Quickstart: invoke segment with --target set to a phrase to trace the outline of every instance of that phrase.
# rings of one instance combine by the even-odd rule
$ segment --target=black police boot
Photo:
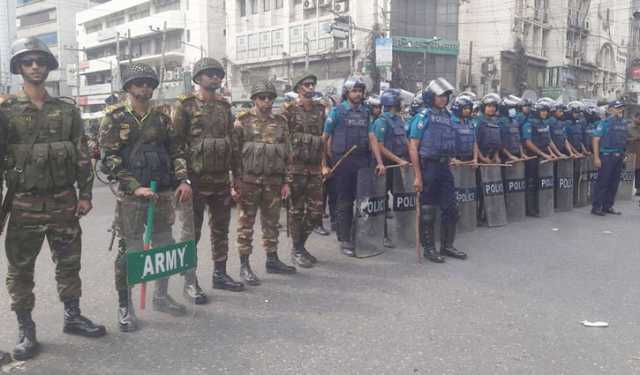
[[[440,252],[442,255],[464,260],[467,258],[467,254],[455,248],[453,244],[455,240],[456,228],[456,223],[444,225],[442,225],[441,236],[441,245]]]
[[[240,277],[244,280],[247,285],[253,286],[257,286],[261,283],[259,278],[255,274],[252,270],[249,261],[249,255],[244,255],[240,257],[241,264],[240,269]]]
[[[349,241],[340,241],[340,249],[342,253],[343,254],[349,257],[355,257],[355,246],[353,242]]]
[[[313,263],[311,259],[306,255],[304,247],[304,243],[301,241],[294,242],[291,254],[291,260],[293,264],[299,266],[303,268],[309,268],[313,267]]]
[[[313,229],[314,233],[324,236],[328,236],[330,234],[324,227],[322,223]]]
[[[119,307],[118,308],[118,320],[119,330],[122,332],[133,332],[137,330],[137,318],[135,314],[133,304],[130,295],[130,289],[124,289],[122,290],[118,290]]]
[[[423,250],[423,256],[427,259],[435,263],[444,263],[445,261],[444,257],[440,255],[437,251],[435,243],[435,230],[436,210],[436,206],[424,205],[421,208],[422,217],[421,228]]]
[[[607,208],[602,211],[607,214],[617,215],[621,215],[623,214],[619,211],[614,210],[612,207]]]
[[[601,209],[603,208],[599,208],[593,207],[591,211],[591,214],[598,216],[604,216],[607,214]]]
[[[0,351],[0,366],[8,364],[10,361],[11,363],[11,356],[10,354],[6,352]]]
[[[230,277],[227,273],[226,268],[226,260],[222,261],[216,261],[214,264],[214,270],[212,278],[212,284],[214,289],[219,289],[237,292],[239,291],[243,291],[245,287],[242,282],[237,282]]]
[[[32,358],[39,353],[39,344],[36,337],[36,326],[32,319],[30,310],[26,310],[22,311],[16,311],[18,326],[18,340],[16,345],[13,350],[13,357],[15,360],[22,361]]]
[[[306,249],[305,244],[308,238],[308,235],[307,235],[302,242],[301,246],[301,250],[305,255],[311,262],[313,264],[317,263],[318,261],[316,257],[314,256]]]
[[[103,336],[106,334],[106,330],[105,326],[96,324],[87,318],[81,315],[81,311],[79,305],[79,298],[74,298],[64,302],[64,322],[63,331],[64,333],[77,335],[94,338]]]
[[[289,266],[279,260],[277,252],[273,252],[271,253],[267,253],[266,268],[267,273],[280,274],[296,274],[296,268],[292,266]]]
[[[168,287],[169,279],[165,277],[164,279],[156,280],[154,293],[152,301],[152,305],[154,310],[160,312],[169,314],[173,316],[182,316],[186,314],[186,307],[183,305],[176,302],[168,293]]]
[[[208,298],[199,285],[199,284],[195,270],[189,270],[184,275],[184,282],[183,294],[186,300],[194,304],[199,305],[205,304],[208,302]]]

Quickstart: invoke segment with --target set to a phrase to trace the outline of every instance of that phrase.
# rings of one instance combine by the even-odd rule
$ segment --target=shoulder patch
[[[56,97],[55,99],[66,104],[70,104],[74,106],[78,105],[77,104],[77,103],[73,98],[65,96],[58,96],[60,97]]]
[[[236,115],[236,119],[238,120],[242,120],[242,119],[247,117],[247,116],[251,115],[251,114],[250,110],[240,110]]]
[[[189,93],[185,93],[178,96],[177,99],[181,103],[191,99],[194,99],[195,97],[195,96],[193,92],[187,92]]]
[[[116,104],[108,106],[104,109],[104,113],[108,115],[110,114],[114,114],[114,113],[119,111],[123,111],[125,107],[124,104],[125,103],[120,103]]]

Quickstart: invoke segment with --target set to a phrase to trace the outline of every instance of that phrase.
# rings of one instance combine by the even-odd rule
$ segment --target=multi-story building
[[[623,95],[629,38],[630,0],[467,0],[462,3],[460,11],[460,37],[463,47],[469,49],[468,57],[459,63],[459,83],[461,87],[470,88],[480,94],[492,92],[522,94],[530,89],[529,95],[548,96],[566,101],[578,98],[609,99]]]
[[[628,101],[640,106],[640,0],[633,0],[630,17],[630,41],[628,61],[627,80],[627,97]]]
[[[10,92],[12,85],[13,78],[10,69],[9,63],[11,55],[11,45],[16,36],[16,27],[15,18],[16,0],[0,0],[0,93],[5,93]]]
[[[76,20],[77,25],[80,68],[80,89],[78,95],[80,105],[84,106],[86,111],[96,111],[104,107],[106,98],[120,90],[119,68],[130,62],[142,62],[153,66],[161,77],[162,84],[156,91],[156,99],[170,101],[191,87],[190,71],[193,64],[202,57],[206,56],[222,59],[225,55],[225,15],[224,1],[220,0],[196,1],[192,0],[113,0],[106,3],[79,13]],[[164,74],[160,73],[164,64]]]
[[[68,84],[67,67],[76,63],[77,53],[72,49],[76,44],[76,32],[74,22],[68,21],[75,19],[76,13],[98,2],[83,0],[17,0],[15,14],[16,34],[17,38],[30,37],[34,36],[44,41],[49,47],[58,60],[61,68],[50,73],[46,85],[52,95],[72,96],[72,90]]]

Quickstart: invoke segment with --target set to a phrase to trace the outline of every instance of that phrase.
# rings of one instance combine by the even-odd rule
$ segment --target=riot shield
[[[549,217],[554,211],[554,162],[546,162],[540,161],[538,164],[537,203],[538,207],[538,217]]]
[[[631,200],[633,195],[634,186],[635,170],[636,159],[635,154],[627,153],[625,158],[623,170],[621,174],[620,184],[618,188],[616,196],[616,200]]]
[[[586,195],[584,191],[586,186],[587,185],[583,186],[583,179],[586,179],[586,168],[587,158],[582,158],[574,160],[574,179],[573,200],[574,208],[583,207],[587,204],[586,201]]]
[[[456,192],[456,197],[459,209],[460,218],[457,224],[457,230],[461,232],[469,232],[474,231],[477,227],[477,194],[476,169],[470,166],[464,165],[451,167],[451,171],[453,175]]]
[[[354,220],[355,256],[359,258],[363,258],[375,256],[384,252],[383,242],[384,238],[385,212],[385,204],[387,204],[386,185],[386,181],[384,176],[377,176],[373,168],[363,168],[358,171],[357,189]]]
[[[563,159],[557,161],[555,164],[555,185],[554,194],[555,210],[559,212],[566,212],[573,209],[574,170],[573,171],[574,159]]]
[[[581,159],[582,161],[580,173],[580,182],[578,187],[579,191],[578,197],[579,205],[584,206],[588,206],[591,202],[591,183],[593,167],[593,156],[586,156],[585,158]]]
[[[590,159],[590,163],[588,167],[588,185],[587,202],[588,204],[592,203],[592,199],[593,193],[595,190],[595,185],[597,178],[598,174],[598,170],[594,167],[593,156],[591,156]]]
[[[413,185],[414,179],[414,173],[412,165],[394,169],[392,189],[392,199],[391,208],[393,211],[393,219],[388,221],[387,225],[393,240],[403,246],[415,246],[416,220],[416,196]]]
[[[524,219],[526,214],[525,199],[526,186],[525,173],[525,163],[521,161],[519,162],[513,163],[511,167],[503,168],[504,186],[504,193],[507,217],[508,222],[520,221]]]
[[[120,308],[119,313],[123,313],[122,307],[127,306],[130,324],[120,324],[120,330],[127,332],[158,329],[167,330],[175,330],[175,335],[181,335],[195,313],[195,306],[191,300],[183,297],[184,278],[194,277],[197,258],[192,201],[179,202],[171,188],[157,191],[157,199],[149,199],[127,195],[118,195],[116,209],[118,238],[118,255],[116,261],[116,287],[118,294]],[[156,183],[152,182],[152,190]]]
[[[481,185],[480,188],[483,200],[485,213],[488,227],[495,227],[507,225],[507,219],[504,195],[504,184],[503,184],[501,168],[496,166],[480,166]]]

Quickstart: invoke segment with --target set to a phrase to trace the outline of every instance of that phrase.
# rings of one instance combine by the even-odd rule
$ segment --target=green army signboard
[[[164,278],[179,273],[195,268],[197,264],[197,255],[195,241],[192,240],[170,245],[153,248],[147,251],[139,252],[131,252],[127,254],[127,281],[130,286],[141,283]]]

